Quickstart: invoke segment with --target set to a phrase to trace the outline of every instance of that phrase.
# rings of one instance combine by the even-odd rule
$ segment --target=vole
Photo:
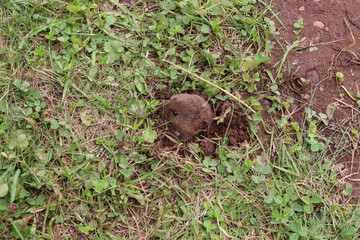
[[[160,112],[163,117],[168,120],[174,125],[176,129],[185,139],[190,140],[198,133],[203,130],[206,130],[210,125],[214,117],[211,107],[208,102],[204,100],[201,96],[194,94],[180,94],[172,96],[172,97],[160,106]]]

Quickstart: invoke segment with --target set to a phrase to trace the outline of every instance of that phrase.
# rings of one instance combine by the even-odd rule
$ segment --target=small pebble
[[[315,21],[313,24],[313,26],[321,29],[324,28],[325,25],[323,25],[325,24],[320,21]]]

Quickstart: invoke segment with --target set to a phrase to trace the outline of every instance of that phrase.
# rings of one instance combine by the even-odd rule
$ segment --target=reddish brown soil
[[[356,99],[358,86],[360,91],[360,47],[359,43],[360,37],[360,0],[305,0],[291,1],[273,0],[273,9],[275,13],[279,13],[278,17],[282,23],[277,21],[276,25],[280,33],[276,37],[283,47],[275,41],[275,48],[271,56],[275,63],[283,58],[285,45],[291,45],[297,38],[295,34],[293,25],[301,17],[304,21],[304,27],[301,32],[302,46],[290,52],[283,67],[285,85],[282,90],[282,96],[294,98],[295,101],[289,112],[292,121],[299,121],[305,108],[309,105],[311,94],[315,92],[313,102],[313,109],[318,113],[326,113],[327,107],[335,102],[339,108],[334,114],[330,122],[330,127],[324,131],[325,135],[329,136],[339,129],[336,124],[341,125],[348,131],[355,129],[359,130],[359,105],[348,97],[336,77],[336,72],[343,72],[345,80],[342,84]],[[346,174],[340,177],[353,184],[354,189],[354,202],[360,195],[360,177],[359,148],[360,144],[356,144],[357,139],[353,136],[347,149],[348,153],[344,157],[337,159],[336,165]],[[301,77],[311,79],[311,83],[304,87],[297,82]],[[337,143],[329,147],[330,151]],[[345,94],[342,99],[338,94]],[[348,22],[349,26],[346,25],[345,20]],[[348,121],[355,118],[355,121]]]

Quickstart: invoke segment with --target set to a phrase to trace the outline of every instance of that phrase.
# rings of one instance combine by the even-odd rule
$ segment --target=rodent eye
[[[175,116],[177,116],[179,113],[176,111],[174,111],[173,114]]]

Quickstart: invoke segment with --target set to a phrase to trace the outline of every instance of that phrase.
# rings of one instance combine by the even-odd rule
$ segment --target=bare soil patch
[[[312,102],[314,110],[318,113],[325,113],[331,104],[335,104],[339,107],[335,112],[325,133],[328,137],[333,134],[337,123],[342,125],[344,129],[359,129],[358,119],[359,107],[357,103],[349,98],[342,87],[343,86],[356,98],[360,83],[360,47],[359,43],[360,37],[360,0],[339,1],[333,0],[311,0],[289,1],[273,0],[273,9],[281,21],[276,23],[280,33],[276,39],[284,46],[290,45],[297,40],[293,25],[299,18],[303,18],[304,26],[299,37],[302,41],[302,47],[290,52],[283,67],[285,85],[281,91],[284,97],[291,97],[295,100],[290,112],[291,121],[300,121],[304,109]],[[336,163],[344,167],[340,170],[346,173],[345,179],[353,185],[354,189],[353,196],[357,199],[360,193],[360,170],[358,144],[352,147],[349,143],[348,153]],[[275,63],[281,60],[285,51],[275,40],[275,47],[272,58]],[[341,86],[336,77],[336,72],[342,72],[345,79]],[[307,86],[302,86],[297,82],[301,78],[306,78],[311,80]],[[311,94],[315,91],[314,97],[311,101]],[[351,119],[357,119],[357,121],[348,121]],[[338,95],[345,94],[342,98]]]

